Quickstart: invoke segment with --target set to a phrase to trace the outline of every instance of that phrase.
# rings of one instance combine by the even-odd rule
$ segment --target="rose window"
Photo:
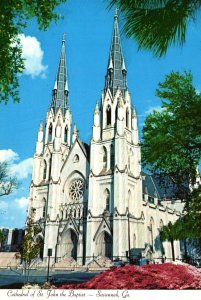
[[[84,183],[81,179],[77,179],[75,180],[71,183],[71,184],[69,188],[69,195],[72,200],[80,200],[82,198],[84,190]]]

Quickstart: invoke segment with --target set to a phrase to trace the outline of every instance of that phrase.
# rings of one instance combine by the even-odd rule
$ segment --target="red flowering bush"
[[[201,289],[201,270],[189,265],[179,265],[171,263],[167,263],[163,264],[153,264],[142,266],[137,266],[129,265],[122,267],[118,268],[114,267],[109,270],[102,273],[96,276],[89,281],[84,283],[78,284],[63,285],[59,288],[64,289]]]

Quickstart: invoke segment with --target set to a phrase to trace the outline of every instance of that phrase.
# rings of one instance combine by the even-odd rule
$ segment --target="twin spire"
[[[105,92],[109,88],[113,96],[114,96],[118,88],[122,91],[123,95],[127,89],[126,77],[126,73],[127,73],[123,56],[120,37],[118,25],[118,11],[116,8],[114,19],[114,25],[112,39],[109,56],[108,65],[105,82]],[[62,39],[62,44],[61,53],[57,75],[55,83],[53,90],[53,94],[52,98],[51,107],[55,113],[61,108],[64,115],[69,106],[69,101],[68,94],[69,96],[67,73],[66,55],[65,42],[65,33]]]
[[[114,19],[114,25],[112,38],[109,57],[108,61],[108,65],[105,82],[105,89],[106,91],[108,87],[109,88],[113,96],[114,96],[118,88],[120,88],[123,94],[127,90],[126,75],[126,70],[125,63],[122,50],[118,24],[118,11],[116,8]]]
[[[53,94],[52,98],[51,107],[55,113],[56,113],[59,108],[61,108],[64,115],[69,106],[69,101],[68,96],[69,92],[68,88],[67,69],[66,58],[65,39],[65,34],[63,34],[62,43],[61,53],[57,75],[55,82],[55,84],[53,90]]]

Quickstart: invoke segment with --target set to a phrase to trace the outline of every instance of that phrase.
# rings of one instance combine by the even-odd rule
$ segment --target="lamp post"
[[[50,249],[52,248],[48,249],[48,263],[47,276],[47,283],[49,280],[49,272],[50,262],[50,258],[52,255],[52,249]]]
[[[130,251],[131,247],[130,242],[130,214],[128,210],[128,216],[127,214],[128,218],[128,256],[130,262]]]

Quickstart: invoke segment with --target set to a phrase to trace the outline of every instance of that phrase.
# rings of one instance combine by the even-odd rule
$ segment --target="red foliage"
[[[89,281],[84,283],[79,284],[63,285],[59,288],[64,289],[201,289],[201,271],[194,267],[187,265],[178,265],[170,263],[163,264],[153,264],[142,266],[142,267],[130,265],[118,268],[115,267],[96,276]]]

